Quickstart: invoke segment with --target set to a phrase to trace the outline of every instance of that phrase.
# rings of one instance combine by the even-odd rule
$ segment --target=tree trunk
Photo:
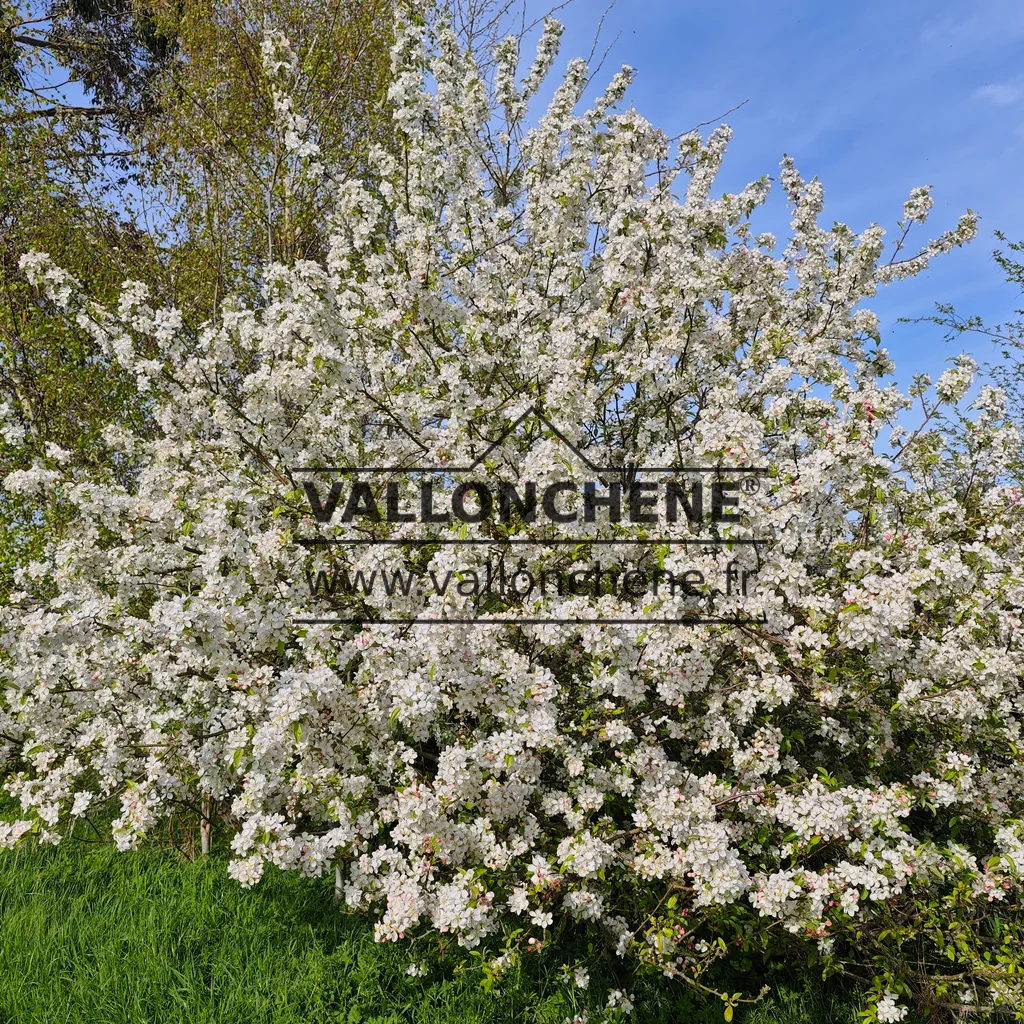
[[[201,844],[201,853],[204,857],[210,853],[211,841],[211,801],[208,799],[203,799],[201,807],[201,820],[200,824]]]

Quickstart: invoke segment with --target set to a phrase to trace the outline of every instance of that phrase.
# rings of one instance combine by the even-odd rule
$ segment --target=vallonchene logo
[[[760,492],[767,467],[597,465],[534,405],[519,417],[469,465],[354,466],[318,465],[290,467],[300,478],[314,523],[336,532],[298,539],[301,548],[326,554],[329,566],[305,571],[311,599],[325,601],[337,615],[297,618],[296,624],[363,624],[371,622],[414,625],[473,624],[747,624],[763,620],[735,612],[735,604],[753,595],[760,548],[772,539],[746,535],[743,503]],[[529,419],[538,425],[520,456],[543,437],[559,440],[583,470],[584,480],[570,473],[542,479],[502,479],[492,458]],[[586,614],[547,614],[548,598],[587,598],[591,604],[604,596],[641,603],[631,616]],[[434,567],[432,556],[445,547],[473,552],[463,565]],[[364,564],[367,551],[390,552],[388,563]],[[697,564],[680,565],[672,553],[682,550],[697,556]],[[715,612],[718,598],[729,601],[731,612]],[[444,610],[451,599],[459,602],[457,615]]]

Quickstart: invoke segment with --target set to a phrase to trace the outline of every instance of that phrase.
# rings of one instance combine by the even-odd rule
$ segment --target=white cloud
[[[946,4],[957,13],[932,19],[923,26],[920,37],[922,42],[932,47],[938,47],[949,50],[948,57],[955,59],[967,53],[976,53],[1000,44],[1007,45],[1024,34],[1024,6],[1017,0],[974,0],[967,15],[961,13],[961,4]]]
[[[976,97],[998,106],[1008,106],[1016,103],[1024,97],[1024,76],[1018,76],[1005,82],[991,84],[980,87],[975,92]]]

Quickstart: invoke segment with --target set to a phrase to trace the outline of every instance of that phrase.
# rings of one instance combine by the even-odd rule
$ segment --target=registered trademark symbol
[[[754,494],[758,492],[760,488],[760,480],[755,476],[751,475],[745,477],[742,485],[745,492],[749,494]]]

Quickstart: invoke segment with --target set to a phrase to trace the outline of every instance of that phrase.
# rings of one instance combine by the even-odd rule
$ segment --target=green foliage
[[[121,423],[145,431],[146,407],[131,377],[97,355],[93,341],[73,323],[54,315],[49,303],[25,279],[17,266],[20,255],[30,249],[48,252],[70,270],[100,302],[114,300],[131,268],[158,262],[153,240],[122,221],[102,203],[86,201],[70,176],[53,168],[84,140],[49,124],[20,123],[8,126],[0,135],[0,402],[8,407],[2,426],[15,425],[25,431],[23,441],[0,439],[0,479],[15,470],[27,468],[35,458],[47,461],[47,445],[54,444],[71,453],[72,462],[96,467],[111,465],[108,450],[101,437],[104,426]],[[57,492],[32,500],[1,491],[0,496],[0,596],[10,591],[13,567],[29,559],[47,533],[64,528],[69,513]],[[128,467],[111,466],[122,478]]]

